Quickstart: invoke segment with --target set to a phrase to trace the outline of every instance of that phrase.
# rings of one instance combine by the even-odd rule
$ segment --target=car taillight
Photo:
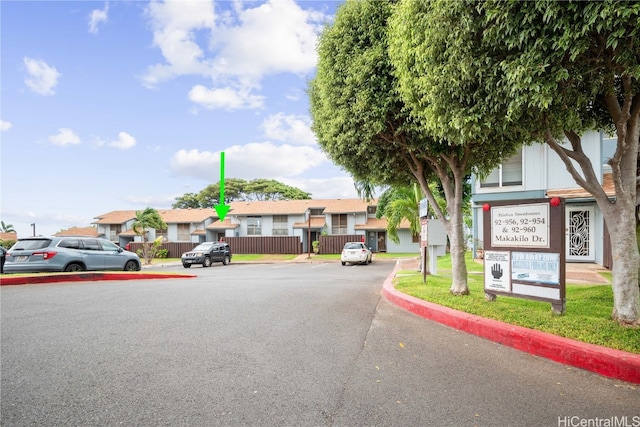
[[[45,260],[50,259],[54,257],[57,253],[58,252],[48,251],[44,251],[42,252],[33,252],[32,255],[42,255],[44,261]]]

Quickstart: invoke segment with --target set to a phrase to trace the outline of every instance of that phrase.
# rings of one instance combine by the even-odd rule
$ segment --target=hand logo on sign
[[[503,271],[500,264],[497,263],[493,265],[491,269],[491,273],[494,279],[500,279],[503,275]]]

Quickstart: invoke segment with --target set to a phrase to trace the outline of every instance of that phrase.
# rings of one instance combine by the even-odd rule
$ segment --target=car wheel
[[[369,264],[372,263],[372,258],[369,258],[368,262]]]
[[[129,260],[125,265],[124,270],[127,271],[137,271],[140,269],[138,265],[139,264],[132,260]]]
[[[190,268],[191,266],[191,264],[189,264],[183,263],[183,267],[186,268]]]
[[[203,262],[203,267],[210,267],[212,263],[211,258],[206,256]]]
[[[225,256],[223,260],[223,265],[228,265],[230,262],[230,258],[229,256]]]
[[[64,270],[66,272],[81,272],[85,270],[83,266],[80,264],[76,263],[72,263],[68,265],[67,265]]]
[[[345,266],[346,264],[346,262],[341,262],[342,266]]]

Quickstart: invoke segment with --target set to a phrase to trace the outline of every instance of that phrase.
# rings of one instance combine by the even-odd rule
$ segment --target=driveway
[[[371,265],[343,267],[336,263],[213,266],[207,269],[190,269],[199,277],[185,280],[140,280],[11,286],[1,288],[1,348],[2,426],[114,425],[149,426],[328,426],[485,425],[558,426],[559,417],[575,416],[581,419],[626,416],[630,423],[638,413],[640,394],[636,387],[519,352],[411,315],[381,298],[382,283],[393,268],[393,262],[375,262]]]

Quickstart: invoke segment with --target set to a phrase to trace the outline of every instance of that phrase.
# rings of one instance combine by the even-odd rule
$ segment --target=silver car
[[[372,262],[372,252],[364,243],[360,242],[349,242],[345,244],[345,245],[341,253],[341,262],[343,266],[347,263],[367,264]]]
[[[20,239],[7,251],[4,269],[4,273],[33,272],[69,272],[107,270],[138,271],[141,267],[140,259],[137,254],[125,250],[114,243],[105,239],[84,237],[30,237]]]

